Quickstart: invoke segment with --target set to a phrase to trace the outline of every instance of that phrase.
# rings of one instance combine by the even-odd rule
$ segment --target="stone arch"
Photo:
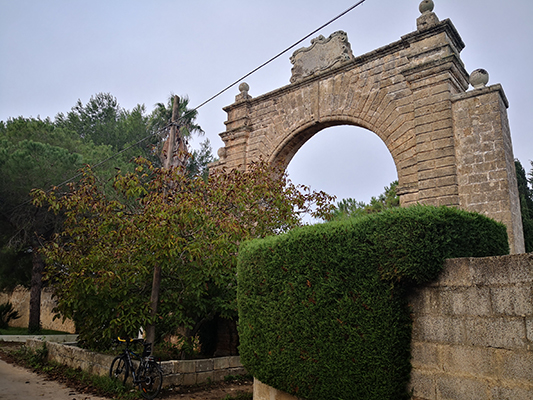
[[[286,168],[299,149],[310,139],[319,132],[325,129],[336,126],[353,126],[363,128],[368,130],[374,132],[360,121],[356,121],[350,118],[324,118],[319,124],[314,121],[308,122],[288,133],[288,134],[283,141],[279,142],[272,152],[268,161],[272,163],[280,164]]]
[[[322,131],[336,127],[345,127],[349,126],[355,128],[360,128],[369,134],[375,136],[381,143],[380,152],[388,151],[390,157],[388,163],[392,160],[393,164],[388,164],[388,169],[394,164],[395,178],[384,183],[381,189],[385,184],[397,179],[398,175],[398,169],[396,165],[396,160],[391,156],[391,151],[379,136],[369,128],[363,124],[355,122],[351,120],[344,120],[336,119],[332,121],[328,121],[324,124],[307,124],[288,135],[284,142],[281,142],[278,146],[272,153],[268,162],[273,165],[279,165],[286,170],[292,162],[294,157],[298,154],[303,146],[316,135],[323,135]],[[354,132],[349,133],[357,135],[365,133],[354,128]],[[328,131],[325,135],[331,135]]]
[[[400,203],[404,205],[417,203],[454,206],[483,213],[507,225],[512,253],[525,252],[510,133],[507,117],[508,102],[500,85],[486,86],[487,73],[482,70],[469,76],[459,55],[465,44],[450,20],[440,21],[431,10],[425,9],[417,21],[417,30],[404,36],[398,41],[359,57],[353,57],[346,33],[337,31],[327,39],[321,36],[313,40],[311,47],[297,50],[290,61],[294,64],[291,84],[255,98],[248,94],[248,85],[243,83],[234,103],[224,108],[228,115],[225,132],[220,134],[225,146],[218,151],[219,160],[212,168],[244,168],[249,163],[260,158],[287,165],[299,148],[317,132],[331,126],[344,124],[363,127],[378,135],[391,153],[398,173]],[[468,91],[470,81],[475,89]]]

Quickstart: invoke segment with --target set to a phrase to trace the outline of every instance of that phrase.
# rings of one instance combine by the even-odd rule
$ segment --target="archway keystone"
[[[512,254],[525,251],[511,140],[507,114],[508,103],[501,85],[486,86],[482,70],[472,74],[474,89],[469,91],[469,76],[459,55],[465,44],[450,19],[440,21],[430,7],[421,7],[422,14],[417,20],[417,30],[404,36],[398,41],[358,57],[353,57],[346,33],[337,31],[328,38],[318,37],[309,48],[297,50],[292,58],[294,66],[291,84],[255,98],[248,94],[248,85],[241,84],[235,103],[224,108],[227,113],[226,131],[220,134],[225,146],[219,150],[219,160],[212,168],[245,168],[247,164],[262,157],[272,163],[281,163],[285,168],[301,146],[314,135],[325,128],[338,125],[353,125],[369,129],[381,138],[392,155],[398,174],[400,203],[404,206],[417,203],[454,206],[482,213],[507,225]]]

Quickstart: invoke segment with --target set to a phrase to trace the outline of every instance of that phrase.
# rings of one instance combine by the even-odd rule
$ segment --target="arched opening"
[[[336,196],[336,202],[346,198],[351,198],[368,203],[372,196],[378,197],[390,183],[398,179],[396,167],[392,157],[384,142],[374,133],[361,127],[341,125],[327,128],[319,132],[309,139],[296,153],[288,165],[287,170],[289,177],[293,183],[309,186],[313,190],[320,190]],[[306,222],[319,222],[310,220]]]

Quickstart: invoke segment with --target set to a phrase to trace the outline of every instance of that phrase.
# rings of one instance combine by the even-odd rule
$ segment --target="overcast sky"
[[[150,112],[156,102],[166,102],[171,93],[189,96],[191,107],[197,106],[224,88],[354,4],[358,0],[190,0],[0,0],[0,121],[16,116],[52,118],[59,112],[68,112],[79,98],[85,104],[93,94],[101,92],[112,93],[126,110],[143,103]],[[501,83],[510,102],[509,115],[515,157],[529,170],[529,160],[533,160],[533,128],[530,122],[533,112],[533,0],[435,0],[435,12],[440,19],[451,19],[466,45],[461,55],[468,73],[478,68],[486,69],[490,75],[489,84]],[[374,133],[355,127],[336,127],[319,132],[296,155],[287,169],[292,180],[335,195],[340,199],[350,197],[366,202],[398,177],[392,159],[385,146]],[[367,0],[363,4],[318,33],[327,36],[338,30],[346,31],[355,57],[400,39],[404,35],[415,30],[420,0]],[[218,135],[225,130],[226,113],[221,108],[234,102],[239,90],[235,87],[199,109],[198,123],[203,127],[215,153],[223,144]],[[287,85],[291,75],[290,56],[294,49],[246,80],[254,97]],[[296,48],[311,45],[309,39]]]

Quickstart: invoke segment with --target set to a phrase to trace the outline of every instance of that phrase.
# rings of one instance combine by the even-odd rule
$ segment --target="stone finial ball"
[[[420,3],[419,8],[419,10],[422,14],[426,12],[432,12],[434,8],[434,2],[431,0],[424,0]]]
[[[489,75],[487,71],[483,69],[476,69],[470,74],[469,81],[472,86],[476,89],[485,87],[489,80]]]
[[[249,86],[246,82],[242,82],[239,86],[239,91],[242,93],[247,93],[249,90]]]

